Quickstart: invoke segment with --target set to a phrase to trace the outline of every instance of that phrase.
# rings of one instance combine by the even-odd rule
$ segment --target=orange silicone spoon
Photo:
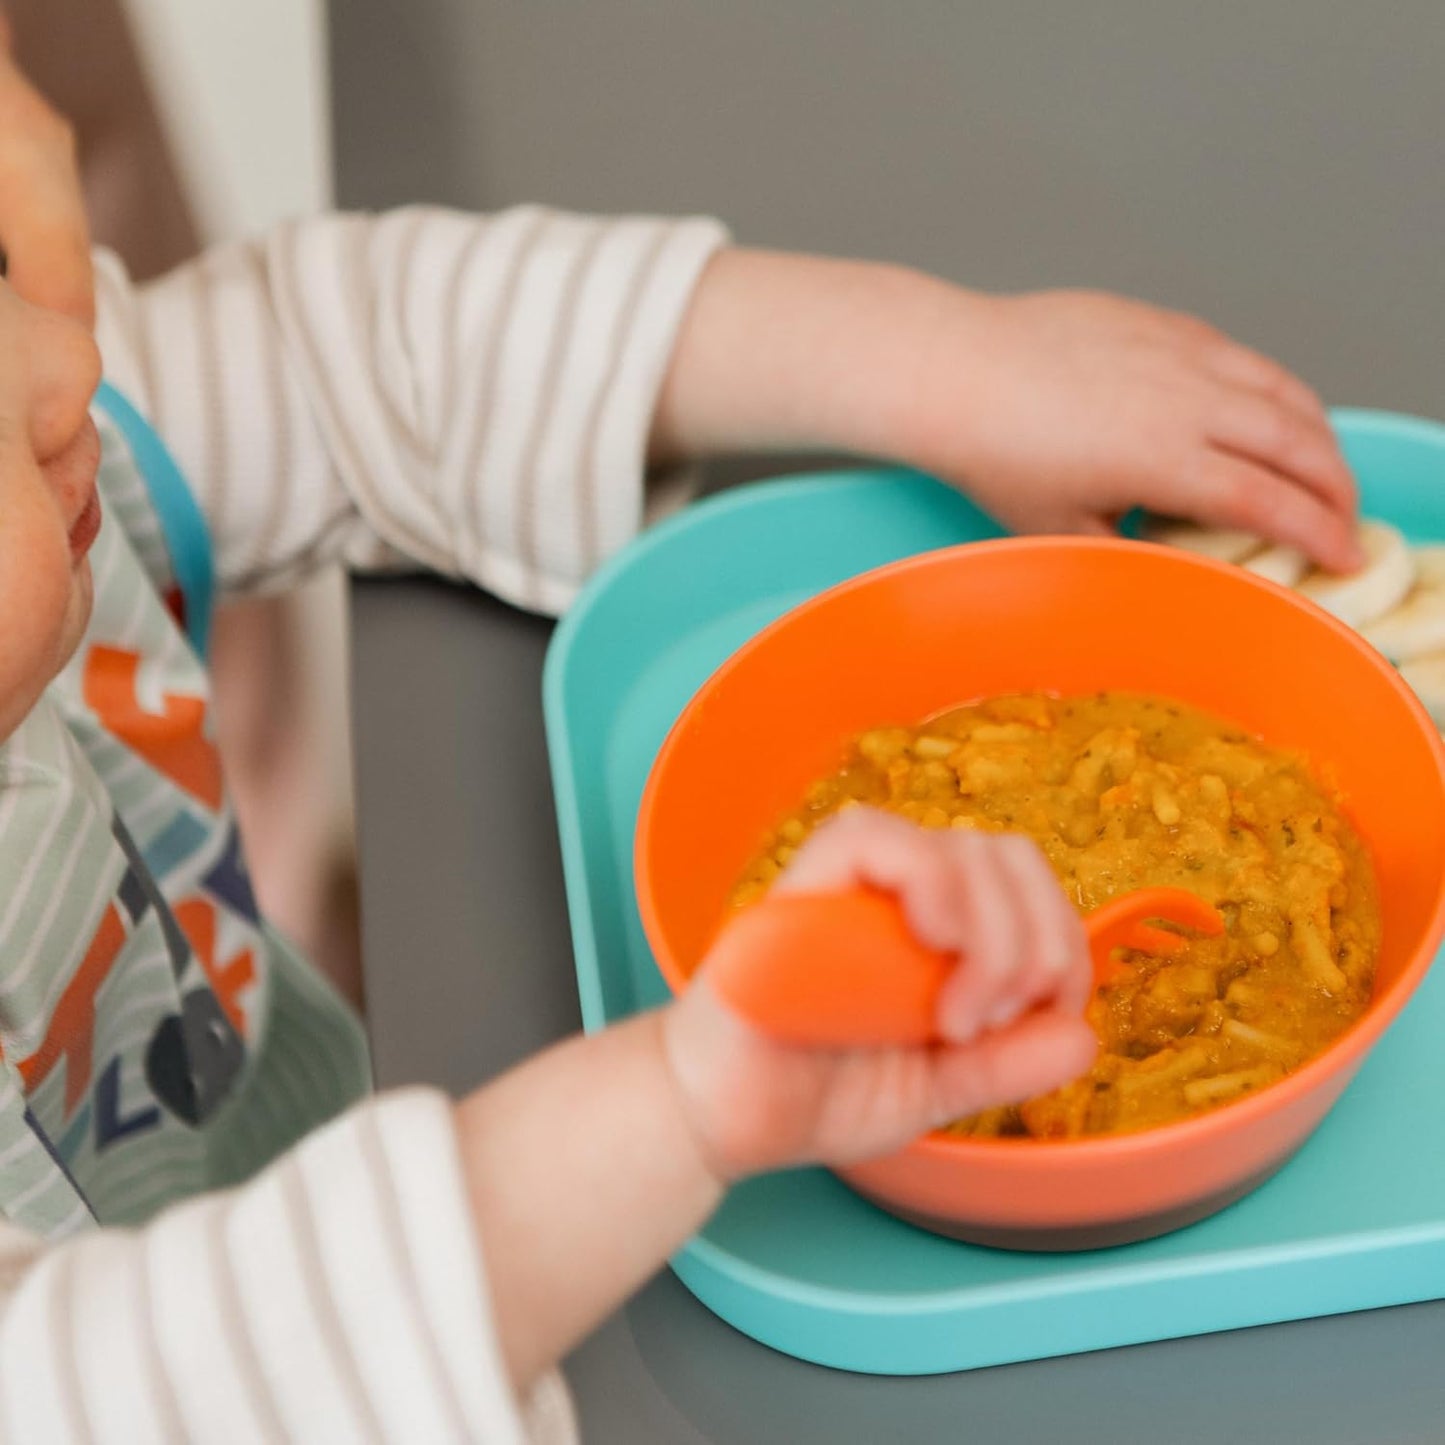
[[[859,889],[845,894],[773,894],[737,916],[716,940],[709,959],[709,981],[726,1002],[759,1029],[782,1041],[823,1047],[913,1045],[939,1041],[936,1025],[939,991],[958,959],[926,947],[913,936],[894,897]],[[1107,982],[1121,966],[1112,956],[1119,947],[1166,956],[1186,946],[1186,937],[1152,925],[1149,920],[1165,921],[1206,936],[1219,936],[1225,924],[1217,909],[1184,889],[1146,888],[1123,895],[1084,917],[1097,982]]]

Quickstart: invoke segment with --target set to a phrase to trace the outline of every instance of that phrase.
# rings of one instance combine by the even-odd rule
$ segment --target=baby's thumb
[[[985,1034],[974,1043],[941,1051],[936,1057],[935,1090],[940,1124],[990,1108],[1023,1101],[1075,1080],[1089,1069],[1097,1053],[1097,1038],[1088,1024],[1078,1017],[1052,1010],[1030,1015],[1005,1031]]]

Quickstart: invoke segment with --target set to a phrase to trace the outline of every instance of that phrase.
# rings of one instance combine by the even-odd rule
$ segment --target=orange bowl
[[[845,742],[872,726],[920,721],[949,707],[999,694],[1038,691],[1067,695],[1110,689],[1171,696],[1240,724],[1270,744],[1302,751],[1336,784],[1377,868],[1384,926],[1375,993],[1364,1015],[1324,1052],[1274,1086],[1202,1116],[1135,1134],[1069,1141],[980,1140],[931,1134],[890,1156],[839,1171],[854,1188],[893,1213],[929,1228],[980,1243],[1030,1249],[1084,1248],[1144,1238],[1202,1218],[1247,1193],[1282,1165],[1317,1126],[1425,975],[1445,932],[1445,749],[1434,725],[1392,666],[1352,631],[1289,592],[1230,567],[1155,546],[1121,541],[1048,538],[971,544],[893,564],[820,594],[757,635],[709,679],[682,714],[657,756],[641,805],[634,858],[639,906],[650,945],[669,987],[682,991],[724,921],[727,896],[771,825],[838,763]]]

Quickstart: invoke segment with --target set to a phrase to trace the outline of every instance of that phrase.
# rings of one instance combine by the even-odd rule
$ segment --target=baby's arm
[[[898,818],[857,809],[813,836],[776,886],[827,892],[863,882],[897,893],[914,932],[934,947],[965,956],[940,1000],[939,1027],[945,1047],[827,1052],[778,1046],[724,1007],[708,984],[706,968],[684,997],[661,1011],[555,1047],[482,1090],[460,1107],[458,1128],[504,1353],[519,1386],[556,1361],[667,1259],[710,1214],[728,1183],[758,1171],[806,1162],[845,1163],[885,1153],[953,1118],[1046,1091],[1086,1071],[1097,1044],[1081,1013],[1092,979],[1082,925],[1038,850],[1025,838],[923,830]]]
[[[1017,838],[924,831],[898,819],[857,810],[813,837],[777,886],[823,891],[862,882],[896,892],[916,934],[936,947],[965,957],[940,1002],[941,1048],[825,1052],[778,1046],[723,1007],[703,974],[683,998],[662,1010],[544,1052],[453,1108],[427,1090],[383,1096],[316,1133],[244,1188],[178,1205],[141,1231],[102,1229],[49,1246],[0,1223],[0,1439],[187,1440],[521,1440],[518,1398],[537,1403],[545,1371],[641,1283],[706,1219],[731,1181],[760,1170],[809,1161],[840,1163],[888,1151],[947,1119],[1052,1088],[1088,1068],[1095,1041],[1080,1012],[1091,978],[1080,924],[1033,844]]]
[[[711,262],[689,312],[659,405],[652,443],[655,458],[748,447],[770,450],[817,446],[900,460],[959,484],[1001,520],[1020,531],[1103,532],[1137,505],[1299,546],[1324,565],[1342,569],[1358,564],[1354,485],[1317,396],[1284,368],[1189,317],[1108,295],[1064,292],[987,297],[899,267],[730,249]]]
[[[727,450],[824,447],[901,460],[955,481],[1017,529],[1100,532],[1138,504],[1298,545],[1329,567],[1354,564],[1354,486],[1317,397],[1281,367],[1189,318],[1108,296],[1062,293],[989,298],[898,267],[730,249],[713,222],[581,218],[527,207],[485,219],[419,207],[376,218],[337,215],[296,223],[263,241],[217,250],[148,288],[131,288],[112,259],[99,266],[99,335],[111,377],[136,396],[178,455],[211,523],[223,587],[278,588],[334,559],[364,567],[422,565],[470,579],[525,607],[554,612],[643,519],[645,465]]]

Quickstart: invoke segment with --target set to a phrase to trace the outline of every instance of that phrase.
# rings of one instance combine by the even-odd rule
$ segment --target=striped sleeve
[[[293,223],[260,241],[218,249],[148,287],[131,288],[113,258],[100,262],[100,339],[110,376],[146,410],[188,475],[212,527],[222,584],[234,590],[277,588],[335,559],[360,567],[418,565],[465,577],[533,611],[560,612],[597,563],[632,535],[644,518],[646,448],[652,412],[693,286],[725,232],[708,219],[592,218],[526,206],[487,217],[416,207],[376,217],[340,215]]]
[[[375,1099],[319,1132],[246,1187],[176,1206],[143,1231],[100,1230],[48,1249],[10,1225],[0,1230],[0,1439],[108,1444],[121,1441],[172,1442],[483,1442],[487,1445],[557,1445],[577,1439],[569,1403],[556,1376],[545,1380],[526,1409],[518,1405],[507,1381],[489,1313],[481,1259],[466,1201],[449,1104],[442,1096],[418,1089]]]

